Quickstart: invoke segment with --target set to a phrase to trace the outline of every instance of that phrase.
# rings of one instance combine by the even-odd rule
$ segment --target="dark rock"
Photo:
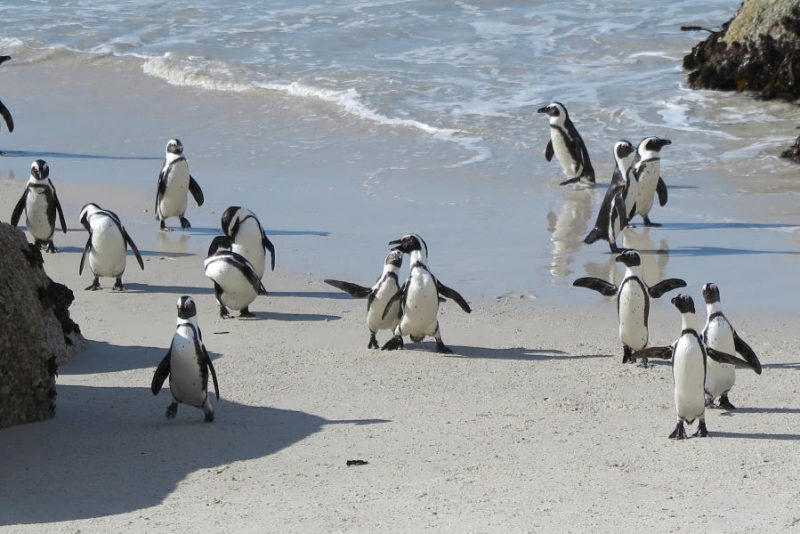
[[[800,136],[798,136],[793,145],[788,149],[781,153],[781,157],[784,158],[789,159],[795,163],[800,163]]]

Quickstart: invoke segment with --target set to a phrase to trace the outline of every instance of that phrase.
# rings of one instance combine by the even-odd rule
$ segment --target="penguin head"
[[[49,175],[49,166],[44,160],[38,159],[33,162],[31,166],[31,175],[35,180],[40,181],[48,179]]]
[[[397,249],[393,249],[388,254],[385,259],[385,265],[391,265],[399,269],[402,265],[403,257],[403,252]]]
[[[235,237],[236,232],[240,219],[236,214],[241,210],[241,206],[231,206],[223,212],[221,219],[221,227],[226,236]]]
[[[717,285],[713,283],[708,283],[702,286],[702,290],[703,298],[707,304],[712,304],[720,302],[720,296],[719,289]]]
[[[617,160],[623,160],[632,154],[635,150],[632,144],[627,140],[623,139],[615,143],[614,150],[614,155]]]
[[[88,221],[88,217],[92,214],[102,210],[97,204],[93,203],[88,203],[81,209],[80,216],[80,223],[88,230],[90,230],[90,226]]]
[[[647,152],[653,152],[657,153],[665,146],[671,144],[671,141],[667,139],[662,139],[656,136],[652,136],[643,139],[639,144],[637,151],[640,156],[642,156]]]
[[[188,296],[183,296],[178,299],[177,304],[177,309],[178,317],[182,319],[189,319],[196,316],[196,306],[194,301],[192,297]]]
[[[563,104],[554,101],[547,105],[538,109],[536,113],[544,113],[548,115],[553,123],[564,124],[568,119],[568,112]]]
[[[627,267],[632,267],[641,265],[641,257],[638,251],[634,250],[627,250],[615,258],[615,261],[622,263]]]
[[[389,245],[398,245],[392,250],[397,250],[409,254],[415,251],[419,251],[424,254],[424,257],[427,258],[428,250],[425,242],[418,234],[408,234],[399,239],[389,242]]]
[[[232,242],[229,236],[216,236],[212,241],[209,247],[208,256],[212,256],[219,251],[230,251],[232,248]]]
[[[683,294],[679,294],[671,299],[671,303],[677,308],[680,313],[695,313],[695,308],[693,299],[689,295]]]
[[[166,146],[166,150],[167,154],[182,155],[183,151],[183,147],[181,142],[177,139],[171,139]]]

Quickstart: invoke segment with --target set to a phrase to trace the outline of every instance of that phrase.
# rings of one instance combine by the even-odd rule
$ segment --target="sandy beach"
[[[340,202],[364,186],[360,181],[336,192],[305,186],[293,176],[276,173],[274,209],[268,224],[277,250],[277,268],[263,279],[270,294],[253,302],[254,319],[220,320],[209,280],[202,274],[202,261],[223,209],[246,195],[234,182],[203,207],[190,206],[191,231],[158,232],[150,207],[163,147],[166,109],[154,98],[148,114],[113,117],[115,91],[126,84],[124,73],[93,94],[88,87],[99,80],[74,76],[61,93],[88,98],[70,107],[15,88],[15,133],[0,132],[0,148],[10,154],[0,160],[0,219],[7,222],[34,158],[49,160],[70,230],[54,236],[61,253],[45,256],[47,275],[76,291],[71,311],[88,344],[59,370],[56,419],[0,432],[0,531],[10,533],[208,531],[212,532],[345,533],[475,532],[482,533],[619,532],[797,532],[800,465],[797,460],[800,314],[789,309],[796,293],[796,253],[761,254],[775,269],[778,307],[758,301],[746,287],[729,303],[722,281],[722,303],[734,325],[762,359],[763,375],[739,370],[731,398],[738,411],[708,411],[709,439],[668,440],[675,421],[670,364],[622,365],[613,301],[569,285],[573,270],[564,271],[546,299],[520,288],[509,294],[496,287],[481,293],[481,271],[467,270],[476,228],[447,228],[432,270],[471,302],[471,315],[446,302],[440,313],[443,338],[456,354],[439,356],[430,340],[395,353],[367,350],[365,303],[321,283],[326,276],[367,284],[377,276],[387,242],[415,229],[393,219],[379,219],[366,242],[357,230],[371,219],[327,220],[325,191]],[[174,329],[176,300],[183,294],[196,298],[200,324],[221,384],[215,423],[202,423],[202,411],[182,405],[175,420],[164,419],[168,390],[154,398],[148,389],[155,367],[167,351]],[[77,220],[80,207],[90,200],[118,212],[143,254],[146,269],[140,271],[130,255],[123,293],[112,292],[105,278],[102,291],[84,292],[92,277],[77,270],[86,235]],[[204,118],[188,124],[184,141],[195,138],[197,168],[207,176],[232,168],[217,156],[238,139],[229,114],[248,108],[247,95],[229,96],[227,102],[195,101]],[[685,275],[696,301],[716,254],[653,255],[657,277]],[[679,313],[668,303],[670,294],[652,307],[651,344],[669,345],[679,334]],[[359,170],[339,161],[338,147],[306,169],[309,175]],[[167,94],[175,89],[154,80],[131,95]],[[740,262],[725,278],[762,272],[758,263]],[[765,208],[746,217],[779,225],[787,220]],[[680,243],[682,228],[674,226],[650,237],[657,244],[667,236]],[[288,161],[301,158],[302,150],[287,143],[276,150]],[[610,254],[596,249],[597,273],[608,273]],[[269,159],[261,152],[244,166],[250,170]],[[419,224],[433,233],[438,218],[431,214]],[[199,131],[201,121],[219,125],[223,131]],[[416,202],[413,213],[430,211],[425,202]],[[493,209],[479,206],[475,212],[488,218]],[[3,79],[23,80],[22,68]],[[51,88],[56,74],[40,73]],[[347,460],[365,460],[367,465],[347,466]],[[114,182],[99,178],[114,172]]]

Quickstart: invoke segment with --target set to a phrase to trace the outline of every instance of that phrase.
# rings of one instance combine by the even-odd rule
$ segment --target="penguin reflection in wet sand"
[[[171,419],[176,417],[179,402],[203,409],[205,415],[204,422],[213,422],[214,412],[208,392],[209,371],[212,378],[217,399],[219,399],[219,389],[215,369],[203,342],[201,332],[197,322],[195,302],[190,296],[183,296],[178,299],[177,308],[177,325],[169,350],[158,366],[152,379],[151,388],[152,394],[157,396],[168,376],[173,401],[166,410],[166,418]]]
[[[237,206],[231,206],[225,210],[221,218],[221,226],[223,231],[230,239],[232,251],[245,257],[252,265],[259,279],[263,278],[266,265],[266,251],[270,251],[271,261],[271,271],[275,266],[275,249],[273,244],[266,235],[260,222],[253,212],[248,209]]]
[[[681,314],[681,336],[669,347],[651,347],[635,353],[634,357],[673,359],[674,398],[677,415],[677,425],[668,438],[681,440],[687,437],[683,422],[691,424],[696,420],[700,421],[695,436],[704,437],[709,436],[705,421],[705,388],[707,358],[720,362],[753,368],[760,375],[760,365],[757,369],[749,363],[731,354],[719,351],[706,346],[699,334],[694,302],[689,295],[680,294],[670,300]]]
[[[741,338],[722,312],[720,300],[720,294],[718,286],[712,283],[708,283],[703,286],[702,291],[707,310],[707,321],[702,333],[703,341],[707,347],[724,353],[741,355],[756,373],[761,374],[761,364],[753,349]],[[728,363],[719,362],[710,357],[707,360],[707,370],[705,384],[705,392],[706,406],[710,408],[715,407],[714,400],[719,397],[719,408],[732,410],[736,407],[730,402],[728,395],[735,382],[735,373],[734,366]]]
[[[653,207],[654,195],[658,196],[660,206],[666,205],[668,198],[668,193],[666,185],[660,175],[660,151],[664,146],[672,144],[670,140],[651,136],[642,140],[637,147],[636,153],[633,164],[629,172],[629,180],[634,182],[636,186],[631,185],[625,199],[629,220],[638,215],[642,216],[645,226],[662,226],[657,223],[653,223],[649,218],[649,213]]]
[[[365,287],[353,283],[329,279],[324,280],[324,282],[343,291],[356,298],[368,297],[367,308],[367,325],[370,332],[370,339],[367,348],[374,349],[380,348],[376,338],[376,333],[381,330],[394,330],[400,319],[401,309],[400,300],[395,298],[400,292],[398,273],[402,265],[403,251],[393,250],[386,256],[382,273],[373,287]]]
[[[204,262],[204,274],[214,282],[214,291],[216,299],[220,306],[220,318],[231,318],[228,308],[241,311],[239,317],[255,317],[249,310],[249,306],[259,294],[267,296],[267,292],[252,265],[245,257],[232,251],[232,246],[230,238],[226,236],[218,236],[212,240],[207,257]]]
[[[400,321],[394,331],[394,336],[384,344],[381,350],[394,350],[403,348],[403,336],[408,335],[413,342],[421,342],[427,335],[435,338],[438,352],[448,354],[453,352],[443,342],[437,317],[440,297],[452,299],[467,313],[471,312],[470,306],[458,292],[449,288],[436,279],[428,268],[428,251],[426,243],[419,235],[411,234],[389,243],[389,245],[397,245],[394,249],[410,255],[410,273],[402,288],[401,292],[391,299],[384,312],[384,317],[393,312],[394,301],[401,301],[401,312]]]
[[[58,215],[63,233],[68,232],[61,205],[57,196],[55,188],[49,177],[50,170],[48,164],[43,160],[37,160],[32,163],[30,176],[24,192],[13,210],[10,222],[12,226],[17,226],[23,211],[25,210],[27,230],[34,237],[36,247],[45,248],[46,252],[53,253],[57,252],[52,239],[55,229],[56,212]]]
[[[649,288],[644,282],[639,251],[627,250],[614,259],[626,266],[626,271],[623,279],[619,286],[598,278],[590,277],[579,278],[573,282],[573,286],[595,290],[605,296],[616,296],[619,325],[618,336],[623,345],[623,363],[635,362],[634,351],[639,351],[647,346],[649,335],[648,324],[651,298],[659,298],[669,291],[686,286],[686,281],[676,278],[666,279]],[[646,357],[642,362],[643,367],[647,365]]]
[[[167,143],[165,160],[159,175],[155,205],[156,219],[160,221],[160,229],[166,229],[165,220],[171,217],[179,217],[182,229],[189,228],[192,224],[184,217],[187,207],[187,192],[191,193],[198,206],[202,206],[204,201],[203,193],[199,185],[190,174],[187,160],[183,155],[183,146],[178,139],[172,139]]]
[[[126,257],[127,245],[131,248],[141,268],[144,269],[143,261],[138,249],[123,226],[119,218],[114,212],[100,208],[97,204],[91,203],[83,207],[80,214],[80,222],[90,234],[82,254],[78,274],[82,274],[87,254],[89,259],[89,266],[94,275],[93,283],[85,289],[90,290],[100,290],[99,277],[112,277],[116,279],[113,289],[120,292],[124,289],[121,278],[126,266]]]
[[[585,144],[571,120],[564,105],[558,102],[553,102],[548,105],[538,109],[537,113],[545,113],[549,116],[550,136],[545,152],[545,157],[548,162],[555,156],[569,178],[559,184],[564,185],[577,182],[582,178],[593,184],[595,183],[595,174]]]
[[[628,185],[627,175],[628,169],[628,158],[634,151],[632,144],[626,140],[621,140],[616,143],[614,147],[615,168],[613,172],[611,182],[600,207],[594,227],[586,237],[584,243],[591,244],[600,239],[608,242],[612,253],[619,253],[620,250],[616,243],[617,236],[627,224],[628,218],[624,199]]]

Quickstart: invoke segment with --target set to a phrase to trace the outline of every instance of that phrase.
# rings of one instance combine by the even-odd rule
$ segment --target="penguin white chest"
[[[367,326],[370,331],[375,332],[380,330],[393,329],[399,321],[399,315],[400,299],[396,300],[387,311],[386,307],[391,299],[399,290],[397,283],[392,277],[386,277],[381,280],[375,293],[367,314]]]
[[[415,267],[412,271],[405,299],[405,306],[401,324],[401,328],[404,333],[412,335],[433,335],[437,328],[438,298],[438,292],[433,278],[425,269]]]
[[[47,241],[52,238],[55,228],[55,207],[50,205],[53,203],[52,196],[49,191],[36,187],[31,187],[28,192],[25,205],[27,222],[26,223],[27,229],[32,236],[38,240]]]
[[[703,351],[697,339],[691,335],[684,335],[677,342],[673,354],[674,396],[676,411],[679,417],[685,418],[689,423],[704,414],[705,406],[704,386],[705,378],[705,369],[703,359]]]
[[[106,217],[97,223],[93,224],[91,240],[91,249],[89,253],[89,265],[95,276],[110,277],[119,277],[124,273],[126,262],[126,245],[122,235],[111,219]]]
[[[729,391],[735,383],[735,367],[731,364],[717,362],[711,358],[707,358],[707,364],[705,390],[715,398]],[[730,354],[735,354],[735,347],[732,330],[729,324],[721,318],[716,318],[709,323],[705,331],[707,347]]]
[[[174,398],[180,402],[197,407],[202,407],[205,402],[207,395],[206,387],[203,383],[202,372],[198,358],[193,331],[187,327],[180,327],[176,331],[172,342],[170,364],[170,389]]]
[[[647,345],[648,339],[647,317],[648,297],[641,283],[634,279],[628,278],[622,282],[618,297],[619,333],[620,342],[634,350],[641,350]]]
[[[232,243],[231,250],[243,256],[252,264],[253,268],[259,279],[263,277],[266,266],[266,251],[263,245],[263,240],[262,231],[258,224],[252,219],[248,219],[241,224]]]
[[[639,178],[636,188],[636,212],[639,214],[648,214],[652,208],[660,174],[660,161],[656,159],[645,161],[645,166]]]
[[[559,128],[551,128],[551,140],[554,153],[557,159],[567,174],[571,177],[577,176],[581,171],[579,162],[575,159],[570,151],[569,146],[571,142],[566,132]]]
[[[190,182],[190,176],[188,164],[184,158],[173,163],[168,170],[166,178],[166,186],[162,196],[159,202],[159,209],[162,219],[178,216],[179,217],[184,215],[186,211],[188,200],[187,196]]]
[[[235,310],[242,310],[255,300],[259,288],[254,287],[240,266],[229,261],[222,257],[213,257],[207,259],[205,263],[205,274],[220,286],[222,292],[218,297],[222,305]]]

